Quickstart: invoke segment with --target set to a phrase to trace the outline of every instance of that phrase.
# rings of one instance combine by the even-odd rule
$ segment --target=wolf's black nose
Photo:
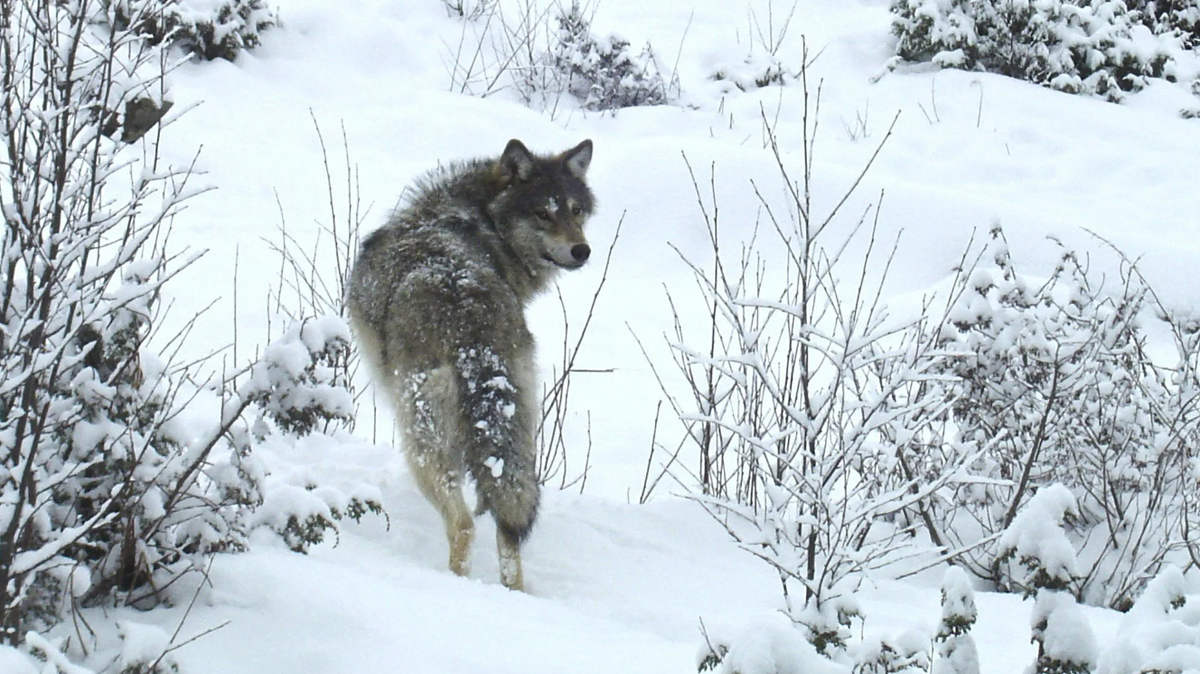
[[[585,243],[580,243],[572,247],[571,252],[572,255],[575,260],[580,263],[586,262],[590,256],[590,246]]]

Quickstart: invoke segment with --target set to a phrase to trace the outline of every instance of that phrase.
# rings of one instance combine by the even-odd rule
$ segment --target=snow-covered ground
[[[633,336],[668,375],[672,367],[663,334],[673,330],[667,291],[685,308],[695,304],[692,276],[675,252],[703,261],[708,245],[684,155],[704,186],[714,170],[725,240],[732,250],[749,236],[759,207],[750,182],[781,198],[780,178],[763,140],[763,114],[774,124],[786,161],[800,161],[802,91],[796,87],[742,91],[708,77],[719,69],[743,69],[748,52],[762,53],[747,13],[752,5],[763,18],[768,0],[602,0],[592,28],[621,33],[636,46],[649,40],[668,69],[677,64],[683,94],[678,105],[601,114],[563,108],[554,115],[529,110],[504,91],[480,99],[452,91],[450,73],[464,30],[476,30],[447,14],[441,0],[277,0],[284,27],[265,33],[262,47],[236,61],[186,65],[174,74],[170,90],[178,107],[198,105],[168,128],[166,155],[176,164],[197,159],[200,181],[218,189],[194,200],[175,223],[175,243],[210,250],[174,287],[175,316],[180,319],[222,297],[201,320],[190,347],[198,354],[232,342],[235,326],[240,350],[262,344],[268,328],[268,288],[278,285],[279,259],[269,251],[282,218],[291,237],[313,246],[330,207],[315,120],[330,152],[337,198],[344,203],[343,133],[370,230],[381,223],[408,182],[440,161],[498,154],[513,136],[539,151],[558,151],[590,137],[596,149],[589,177],[600,206],[587,232],[595,250],[607,251],[622,216],[625,222],[579,366],[612,371],[581,375],[573,384],[571,446],[593,445],[585,492],[551,490],[525,554],[528,595],[499,586],[491,522],[481,519],[470,579],[458,578],[445,569],[446,545],[438,518],[417,492],[387,427],[366,409],[354,442],[302,446],[274,459],[278,468],[367,482],[379,489],[391,523],[370,515],[304,556],[267,534],[257,535],[249,553],[218,556],[193,608],[185,589],[176,608],[118,612],[118,619],[182,629],[177,641],[225,625],[173,652],[185,671],[241,674],[419,672],[693,672],[703,628],[730,632],[770,619],[783,605],[775,573],[731,542],[722,528],[666,478],[649,504],[637,505],[660,390]],[[1111,241],[1140,264],[1166,303],[1200,307],[1200,258],[1200,121],[1178,117],[1195,99],[1178,86],[1156,85],[1120,106],[985,74],[925,69],[885,70],[892,51],[887,0],[800,0],[778,58],[798,65],[804,40],[815,57],[808,77],[823,84],[814,176],[818,211],[840,198],[896,120],[894,131],[846,212],[858,214],[884,192],[880,239],[902,236],[886,294],[903,304],[946,278],[970,240],[1000,221],[1019,264],[1034,274],[1048,272],[1059,254],[1051,236],[1094,254],[1097,265],[1117,266],[1089,231]],[[867,631],[892,635],[915,628],[932,635],[938,619],[938,570],[904,583],[870,578],[861,591]],[[1015,596],[980,593],[976,638],[984,674],[1014,673],[1032,662],[1027,604]],[[546,296],[530,312],[547,373],[557,359],[563,323],[556,297]],[[596,263],[559,279],[574,330],[601,276]],[[1118,627],[1119,614],[1086,609],[1102,646]],[[664,409],[659,438],[673,447],[677,430]],[[579,471],[584,450],[578,449],[568,470]]]

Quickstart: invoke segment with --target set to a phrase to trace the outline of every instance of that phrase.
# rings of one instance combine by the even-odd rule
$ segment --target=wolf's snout
[[[591,250],[589,245],[585,243],[581,243],[571,247],[571,252],[572,256],[577,263],[581,264],[585,262],[589,259]]]

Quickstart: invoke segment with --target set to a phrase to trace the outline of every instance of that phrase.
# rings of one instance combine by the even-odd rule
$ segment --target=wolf
[[[501,581],[507,588],[524,590],[520,548],[534,525],[539,503],[535,441],[540,408],[535,369],[535,341],[525,320],[524,308],[551,283],[558,270],[577,270],[588,261],[591,250],[582,230],[596,203],[585,179],[594,146],[589,139],[558,155],[534,155],[520,140],[512,139],[498,157],[448,164],[421,177],[386,223],[363,240],[349,279],[346,300],[353,332],[376,385],[391,398],[407,460],[421,492],[441,514],[449,546],[449,568],[458,575],[469,574],[468,554],[474,537],[474,520],[461,491],[465,477],[473,479],[478,503],[474,515],[490,512],[496,522]]]

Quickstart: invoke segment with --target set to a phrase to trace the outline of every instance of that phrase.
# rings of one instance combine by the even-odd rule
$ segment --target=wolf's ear
[[[589,167],[592,156],[593,145],[592,140],[588,139],[581,142],[580,144],[564,153],[563,157],[565,165],[569,172],[578,178],[582,179],[585,175]]]
[[[508,143],[500,159],[501,166],[507,176],[516,178],[523,181],[528,180],[532,175],[534,167],[534,157],[522,142],[516,139],[512,139]]]

